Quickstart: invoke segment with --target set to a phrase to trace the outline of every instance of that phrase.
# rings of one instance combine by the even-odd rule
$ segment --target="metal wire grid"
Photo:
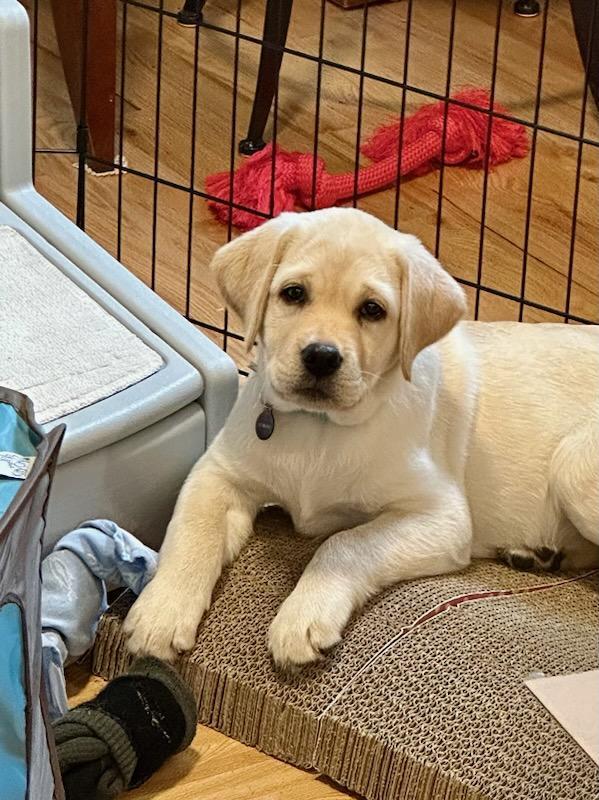
[[[358,176],[362,131],[365,81],[369,80],[401,91],[400,120],[405,120],[407,93],[426,99],[443,101],[445,108],[442,155],[438,173],[438,195],[436,216],[435,255],[439,254],[442,232],[445,169],[444,162],[448,107],[452,104],[479,111],[492,117],[487,134],[490,140],[494,119],[504,119],[519,123],[530,131],[529,171],[519,295],[485,285],[483,273],[489,172],[488,146],[483,175],[476,280],[457,279],[475,292],[475,319],[479,316],[481,295],[485,293],[517,303],[519,308],[518,318],[522,321],[525,307],[547,312],[568,322],[586,323],[597,322],[571,313],[571,305],[583,147],[599,148],[599,140],[585,136],[592,48],[596,25],[588,32],[588,57],[584,66],[584,88],[578,134],[541,124],[540,115],[550,0],[544,0],[533,119],[529,120],[456,100],[450,96],[458,0],[451,0],[445,91],[441,94],[410,82],[410,49],[414,5],[430,0],[406,0],[405,36],[402,81],[376,74],[366,69],[369,10],[367,3],[359,13],[362,31],[359,68],[326,58],[323,48],[327,11],[327,0],[321,0],[318,54],[303,52],[288,46],[280,48],[285,54],[315,63],[313,152],[317,157],[319,148],[323,67],[331,67],[359,78],[356,124],[353,206],[358,205]],[[223,201],[211,195],[195,184],[196,165],[199,157],[197,143],[198,76],[202,37],[211,31],[234,39],[233,77],[231,83],[231,134],[228,169],[233,173],[237,160],[237,127],[240,42],[262,45],[262,39],[241,31],[243,0],[235,0],[235,25],[229,29],[204,20],[194,29],[192,114],[189,182],[184,184],[159,176],[161,118],[163,27],[166,17],[176,19],[176,12],[166,9],[162,0],[155,6],[140,0],[119,0],[122,6],[120,63],[118,153],[114,162],[100,162],[118,171],[116,249],[117,258],[121,259],[123,230],[123,176],[130,174],[152,182],[153,196],[151,266],[150,287],[156,288],[156,243],[158,216],[158,186],[164,186],[186,193],[188,198],[185,316],[194,324],[222,336],[223,349],[227,350],[229,339],[243,341],[242,335],[230,328],[229,314],[225,309],[222,327],[194,317],[190,307],[195,200],[224,202],[228,207],[248,211],[266,218],[270,216],[232,201]],[[552,307],[526,297],[531,215],[538,136],[540,132],[576,142],[578,148],[573,202],[565,304],[563,308]],[[158,25],[153,170],[146,172],[123,164],[128,10],[133,6],[158,16]],[[85,228],[86,184],[88,176],[84,168],[89,158],[86,119],[86,74],[82,73],[80,107],[75,148],[50,150],[36,147],[36,116],[39,73],[37,50],[40,0],[32,0],[30,11],[34,44],[33,51],[34,167],[37,153],[75,154],[79,161],[76,222],[80,227]],[[510,13],[503,0],[494,0],[496,7],[490,89],[491,109],[495,100],[503,14]],[[81,35],[83,44],[82,68],[85,72],[87,60],[85,55],[88,38],[88,11],[90,0],[82,0],[84,12]],[[277,83],[273,105],[271,139],[276,146],[279,123],[279,88]],[[398,169],[393,214],[395,228],[399,221],[403,182]],[[403,149],[403,126],[399,127],[397,158],[400,165]],[[316,159],[312,179],[312,197],[316,196]],[[592,20],[597,21],[597,0],[590,0],[593,4]],[[275,174],[273,149],[271,216]],[[229,221],[227,241],[235,234]]]

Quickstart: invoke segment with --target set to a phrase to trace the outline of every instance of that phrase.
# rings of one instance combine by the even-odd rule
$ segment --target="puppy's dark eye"
[[[299,285],[290,285],[282,290],[280,294],[281,298],[286,302],[290,304],[298,304],[304,302],[306,298],[306,292],[303,286]]]
[[[369,300],[362,305],[359,310],[360,317],[369,321],[377,321],[383,319],[386,315],[385,311],[377,302]]]

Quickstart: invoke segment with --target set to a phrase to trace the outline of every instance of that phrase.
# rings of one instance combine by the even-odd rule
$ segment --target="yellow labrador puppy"
[[[352,613],[383,588],[398,581],[460,570],[473,558],[501,556],[516,567],[579,568],[599,563],[599,327],[573,325],[459,322],[467,307],[462,290],[415,237],[397,232],[359,210],[331,209],[298,215],[287,213],[218,250],[213,263],[224,298],[244,321],[248,343],[258,339],[257,370],[245,386],[223,431],[192,471],[181,492],[162,550],[157,574],[134,605],[125,623],[130,649],[169,659],[193,646],[199,621],[210,605],[213,588],[225,564],[237,556],[250,535],[257,511],[268,503],[287,508],[300,534],[325,538],[290,596],[284,601],[270,628],[270,648],[276,664],[290,666],[312,662],[339,640]]]

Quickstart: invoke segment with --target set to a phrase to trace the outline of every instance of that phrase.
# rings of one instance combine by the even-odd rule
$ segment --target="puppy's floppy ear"
[[[291,238],[291,230],[298,215],[291,213],[286,213],[249,232],[242,235],[219,249],[214,256],[210,266],[216,276],[217,283],[226,303],[239,315],[243,323],[246,349],[250,350],[262,326],[268,298],[269,289],[276,271]]]
[[[467,307],[464,293],[459,285],[443,268],[437,260],[422,244],[416,237],[405,234],[397,234],[400,238],[398,252],[400,268],[400,284],[401,300],[400,305],[399,358],[402,372],[406,380],[410,380],[412,363],[420,351],[442,338],[450,331],[464,315]]]

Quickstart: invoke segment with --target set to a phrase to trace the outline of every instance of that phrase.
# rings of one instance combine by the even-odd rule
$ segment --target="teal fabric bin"
[[[5,800],[60,800],[64,797],[55,758],[51,731],[46,721],[41,671],[40,598],[41,594],[40,565],[46,509],[53,472],[64,429],[61,425],[45,435],[35,422],[30,402],[21,394],[0,387],[0,738],[0,799]]]

